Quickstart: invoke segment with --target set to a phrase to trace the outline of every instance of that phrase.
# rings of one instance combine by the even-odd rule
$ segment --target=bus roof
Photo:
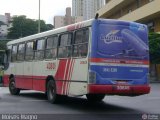
[[[42,38],[53,35],[60,33],[63,33],[69,31],[75,30],[81,28],[87,27],[92,25],[93,21],[98,20],[99,22],[100,20],[102,24],[104,22],[110,24],[114,24],[118,25],[116,24],[123,25],[129,25],[130,23],[134,23],[135,26],[139,25],[139,23],[137,23],[129,21],[120,20],[110,19],[92,19],[88,20],[80,22],[66,26],[55,29],[40,33],[36,34],[21,38],[14,40],[11,41],[6,44],[9,45],[10,45],[18,43],[22,43],[28,41],[35,40],[39,38]]]
[[[94,19],[90,19],[92,20],[89,20],[77,23],[62,27],[55,29],[40,33],[36,34],[21,38],[14,40],[11,41],[7,43],[7,45],[11,45],[14,44],[28,41],[36,39],[41,38],[48,36],[55,35],[53,34],[61,33],[69,31],[76,30],[76,29],[86,27],[91,26],[92,23]]]

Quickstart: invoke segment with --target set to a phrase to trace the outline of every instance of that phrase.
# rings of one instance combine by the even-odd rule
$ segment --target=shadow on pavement
[[[38,100],[46,100],[47,103],[53,105],[53,110],[55,105],[57,108],[58,106],[61,107],[65,108],[74,109],[77,111],[77,110],[86,113],[84,112],[91,113],[89,112],[94,113],[111,113],[118,114],[123,113],[127,114],[142,113],[139,111],[135,110],[131,108],[129,108],[122,106],[109,103],[108,103],[104,101],[98,103],[94,103],[88,102],[86,98],[78,97],[79,98],[73,97],[68,97],[64,96],[61,98],[59,103],[57,104],[52,104],[47,101],[46,95],[42,93],[22,93],[18,96],[28,98],[35,100],[35,99]]]

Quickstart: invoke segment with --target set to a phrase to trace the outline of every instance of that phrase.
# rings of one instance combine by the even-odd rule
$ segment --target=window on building
[[[23,61],[24,59],[25,48],[25,44],[23,43],[24,44],[20,44],[18,45],[18,49],[17,60],[19,61]]]
[[[26,45],[26,51],[25,60],[33,60],[34,56],[34,49],[33,51],[34,42],[28,42]]]
[[[60,41],[58,51],[58,57],[60,58],[64,58],[71,57],[72,48],[71,44],[72,38],[72,34],[70,33],[65,33],[67,34],[62,34],[60,37]]]
[[[154,28],[155,28],[154,22],[151,22],[147,23],[147,24],[149,32],[154,32]]]
[[[36,45],[35,56],[35,60],[43,59],[44,57],[44,53],[45,43],[45,39],[40,39],[36,41]]]
[[[57,50],[58,40],[58,36],[50,36],[52,37],[48,37],[46,43],[45,57],[47,59],[56,58],[57,54]]]
[[[88,52],[88,46],[89,34],[89,30],[87,29],[81,29],[83,30],[79,30],[75,32],[75,37],[73,47],[73,57],[86,57]]]
[[[17,45],[13,45],[12,50],[11,61],[14,62],[17,60]]]
[[[141,0],[137,0],[137,8],[141,7]]]

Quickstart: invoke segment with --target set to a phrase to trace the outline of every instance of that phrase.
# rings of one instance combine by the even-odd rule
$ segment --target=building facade
[[[126,20],[130,21],[134,21],[142,23],[147,25],[149,29],[150,32],[160,32],[160,9],[159,4],[160,6],[160,0],[106,0],[106,5],[98,11],[100,17],[104,18],[113,19]]]
[[[83,16],[83,0],[72,0],[72,16]]]
[[[159,4],[160,6],[160,0],[106,0],[106,5],[98,11],[99,15],[101,18],[114,19],[125,20],[130,21],[134,21],[145,24],[148,26],[149,30],[149,32],[155,32],[160,33],[160,9]],[[159,81],[160,83],[160,64],[153,64],[151,65],[150,66],[150,71],[151,81]]]
[[[96,14],[97,10],[98,10],[103,6],[104,6],[105,1],[103,0],[72,0],[72,15],[75,16],[83,16],[83,20],[86,20],[94,18]]]
[[[67,8],[66,9],[66,15],[64,16],[55,16],[54,19],[54,27],[57,28],[65,26],[71,24],[82,21],[83,20],[82,16],[76,16],[78,17],[74,16],[71,16],[71,8],[69,7]]]
[[[99,10],[103,5],[104,7],[104,0],[83,0],[83,14],[84,20],[86,20],[94,18],[96,14],[97,10]]]

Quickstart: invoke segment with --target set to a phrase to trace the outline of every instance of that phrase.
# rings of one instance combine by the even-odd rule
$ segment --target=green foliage
[[[5,25],[1,20],[0,22],[0,26],[3,25]]]
[[[25,18],[27,17],[23,15],[21,16],[16,16],[11,19],[13,19],[12,22],[12,26],[9,30],[8,36],[6,36],[10,39],[18,39],[18,38],[27,36],[35,34],[38,32],[38,20],[32,20],[34,19]],[[51,27],[49,28],[47,24],[44,24],[46,23],[42,20],[40,21],[41,27],[41,32],[42,32],[53,29],[53,27]]]
[[[9,40],[0,40],[0,50],[6,50],[6,46],[7,42],[11,41]]]
[[[150,59],[151,63],[156,64],[160,63],[160,34],[156,33],[150,33],[149,36],[149,40],[150,54]]]

